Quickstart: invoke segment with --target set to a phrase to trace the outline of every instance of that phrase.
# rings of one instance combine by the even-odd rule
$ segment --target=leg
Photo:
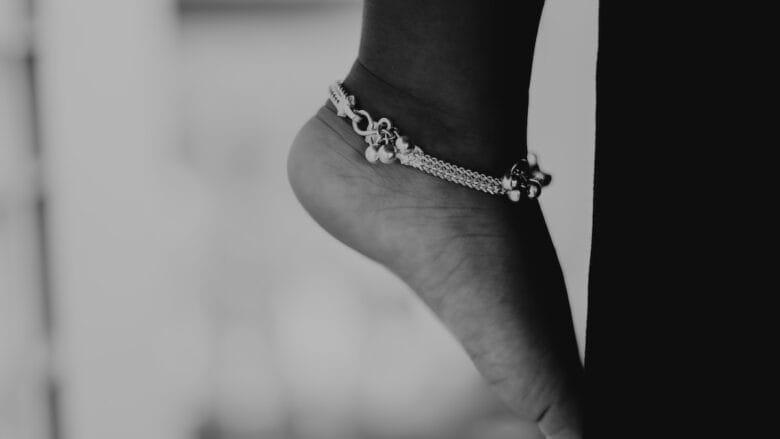
[[[525,418],[538,421],[541,430],[552,439],[581,437],[580,383],[581,371],[562,274],[539,207],[536,202],[514,204],[448,183],[402,166],[370,166],[363,158],[364,141],[326,106],[302,129],[291,150],[288,165],[291,184],[303,206],[329,232],[353,248],[388,267],[412,287],[460,341],[481,372],[510,407]],[[509,6],[476,1],[377,1],[367,1],[360,56],[344,84],[358,97],[360,105],[373,113],[385,115],[427,151],[446,160],[497,175],[525,153],[525,131],[530,65],[542,2],[524,2],[522,15],[510,15]]]

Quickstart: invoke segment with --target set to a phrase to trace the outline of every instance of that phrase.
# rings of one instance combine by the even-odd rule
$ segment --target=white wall
[[[540,151],[540,163],[553,174],[553,183],[541,201],[566,279],[581,355],[584,355],[584,343],[587,301],[587,284],[591,229],[595,120],[595,76],[598,0],[547,0],[543,14],[534,62],[529,120],[529,148]]]
[[[189,298],[196,289],[198,230],[202,219],[198,187],[176,159],[173,65],[176,18],[173,3],[159,0],[108,1],[104,0],[42,0],[38,2],[38,40],[43,139],[46,156],[44,182],[50,201],[50,227],[54,292],[56,300],[58,357],[63,393],[61,401],[64,437],[75,439],[170,439],[190,437],[194,405],[204,369],[202,341],[206,336],[198,302]]]

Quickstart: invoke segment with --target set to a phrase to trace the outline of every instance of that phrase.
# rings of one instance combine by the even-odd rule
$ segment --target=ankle
[[[494,175],[501,175],[514,162],[526,155],[526,118],[527,100],[517,99],[509,103],[509,97],[489,97],[469,108],[448,108],[439,98],[412,93],[413,87],[388,82],[381,72],[371,71],[358,60],[345,80],[345,87],[357,97],[359,107],[368,111],[375,117],[387,117],[417,144],[430,154],[462,166]],[[462,90],[463,94],[474,95],[475,90]]]

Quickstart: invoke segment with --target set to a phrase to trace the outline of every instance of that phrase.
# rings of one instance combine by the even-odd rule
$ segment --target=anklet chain
[[[356,107],[355,97],[348,94],[340,81],[330,85],[329,99],[337,109],[337,116],[351,120],[353,129],[359,135],[363,137],[368,146],[365,151],[365,157],[372,165],[378,162],[389,164],[397,161],[403,165],[412,167],[434,176],[475,190],[494,195],[506,195],[511,201],[516,202],[523,198],[534,199],[539,197],[543,187],[550,183],[552,176],[540,171],[535,154],[528,154],[528,158],[514,164],[501,179],[463,168],[426,154],[419,146],[412,145],[408,138],[400,133],[385,116],[375,121],[368,112]]]

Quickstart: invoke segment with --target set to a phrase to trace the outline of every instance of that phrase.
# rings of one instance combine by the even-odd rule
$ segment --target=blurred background
[[[454,341],[398,279],[324,234],[297,204],[285,179],[285,154],[299,126],[324,102],[328,83],[347,74],[359,42],[361,5],[358,1],[168,0],[0,0],[0,439],[323,439],[422,438],[473,439],[536,438],[534,429],[513,419],[495,400]],[[584,333],[592,174],[596,1],[547,0],[534,69],[529,138],[557,179],[542,201],[564,268],[581,350]]]

